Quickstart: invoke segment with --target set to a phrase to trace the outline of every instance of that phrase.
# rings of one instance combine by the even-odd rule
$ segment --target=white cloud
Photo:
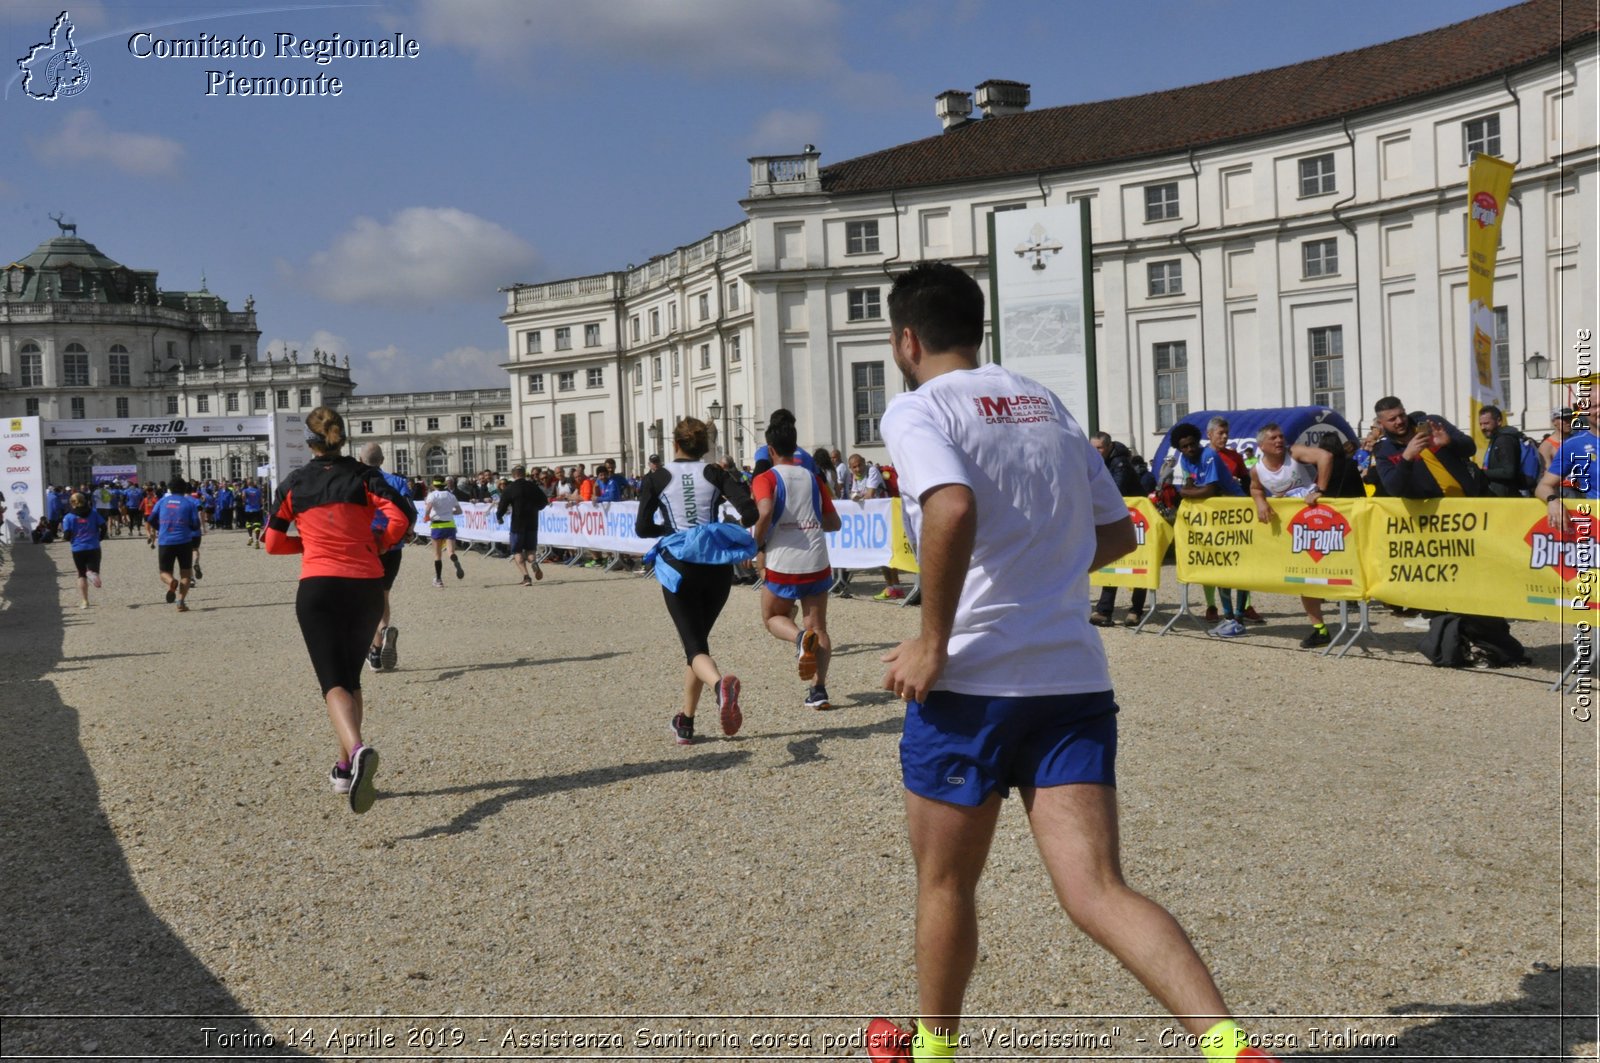
[[[755,128],[744,140],[746,150],[751,154],[788,154],[799,153],[805,145],[819,143],[825,122],[822,116],[814,112],[779,109],[767,112],[758,119]]]
[[[809,0],[803,3],[753,2],[749,0],[605,0],[599,3],[574,4],[564,0],[417,0],[412,31],[425,41],[462,48],[490,64],[510,63],[542,49],[685,69],[697,74],[734,70],[817,77],[827,76],[839,68],[840,6],[835,0]],[[406,19],[389,19],[395,29],[408,29]]]
[[[30,140],[33,151],[39,161],[64,165],[88,163],[103,164],[136,176],[159,176],[175,174],[185,153],[183,146],[176,141],[156,135],[113,131],[98,113],[87,110],[77,110],[68,114],[59,131],[53,135]]]
[[[336,303],[367,303],[415,306],[449,301],[498,299],[497,288],[519,281],[535,267],[539,258],[533,247],[502,226],[454,208],[409,207],[398,211],[387,224],[361,216],[328,249],[316,252],[302,269],[283,268],[298,285]]]
[[[508,387],[509,379],[506,371],[498,366],[509,357],[504,349],[486,349],[470,346],[458,347],[437,356],[412,354],[400,347],[393,344],[352,358],[352,377],[356,381],[358,394],[367,395],[393,392]]]

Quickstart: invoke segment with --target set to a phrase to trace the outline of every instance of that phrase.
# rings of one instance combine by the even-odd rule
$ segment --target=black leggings
[[[677,592],[662,589],[665,603],[682,642],[687,663],[700,654],[709,654],[708,637],[730,594],[733,571],[730,565],[700,565],[672,559],[671,566],[682,574]],[[660,558],[657,563],[666,563],[665,558]]]
[[[295,605],[296,616],[324,697],[337,686],[353,692],[360,690],[362,669],[372,638],[383,612],[383,583],[381,578],[361,579],[334,577],[309,577],[300,580]]]

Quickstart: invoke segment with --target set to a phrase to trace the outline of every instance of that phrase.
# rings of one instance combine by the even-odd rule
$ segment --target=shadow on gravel
[[[1448,1059],[1577,1059],[1576,1050],[1597,1040],[1596,1001],[1600,988],[1595,967],[1538,969],[1523,976],[1518,998],[1477,1005],[1410,1003],[1389,1009],[1396,1016],[1416,1012],[1446,1015],[1398,1036],[1394,1045],[1355,1045],[1345,1051],[1284,1054],[1285,1060],[1410,1059],[1432,1063]]]
[[[730,752],[619,765],[539,778],[494,781],[422,791],[396,791],[382,793],[382,800],[434,797],[492,791],[504,791],[481,801],[455,817],[447,824],[400,837],[395,840],[417,840],[459,834],[475,830],[481,822],[499,813],[512,803],[562,793],[588,789],[651,776],[674,773],[700,773],[727,770],[745,762],[752,755],[745,751]]]
[[[203,1050],[206,1025],[259,1038],[252,1052],[265,1055],[297,1055],[266,1043],[267,1031],[242,1013],[238,1001],[143,900],[101,808],[97,780],[79,740],[79,713],[62,701],[49,677],[62,661],[65,624],[59,604],[57,560],[46,550],[23,547],[10,554],[15,564],[4,590],[14,607],[0,614],[0,810],[0,997],[5,1057],[90,1054],[103,1058],[194,1056]],[[125,1016],[175,1015],[183,1019],[144,1019]]]
[[[491,662],[460,666],[440,673],[435,677],[424,682],[442,682],[460,678],[472,671],[509,669],[527,666],[598,661],[627,655],[627,651],[610,651],[591,655],[547,659],[523,658],[513,661]]]
[[[821,752],[820,748],[824,742],[839,740],[860,740],[883,734],[899,734],[903,726],[903,718],[896,716],[869,724],[808,732],[786,746],[792,759],[783,768],[824,761],[829,758]],[[761,737],[789,737],[784,735],[774,736],[769,735]]]

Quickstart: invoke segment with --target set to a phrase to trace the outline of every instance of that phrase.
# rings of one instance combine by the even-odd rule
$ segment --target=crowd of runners
[[[905,702],[900,754],[907,828],[917,879],[914,967],[920,1013],[909,1027],[878,1018],[866,1028],[867,1049],[875,1060],[948,1060],[958,1048],[963,998],[977,959],[977,891],[1003,802],[1015,788],[1062,908],[1174,1014],[1207,1060],[1271,1060],[1232,1019],[1208,968],[1175,918],[1121,878],[1115,773],[1118,711],[1104,648],[1086,610],[1089,573],[1130,551],[1135,539],[1124,498],[1100,453],[1055,394],[997,365],[979,365],[985,297],[965,271],[923,262],[897,278],[888,299],[893,357],[915,389],[893,399],[882,421],[922,576],[917,632],[884,655],[884,687]],[[382,469],[384,453],[375,443],[348,457],[343,418],[320,406],[304,422],[312,460],[286,477],[270,501],[251,483],[208,490],[175,479],[158,488],[65,492],[50,530],[71,542],[82,605],[100,582],[105,534],[137,534],[139,514],[158,551],[165,597],[180,611],[200,570],[200,542],[231,511],[251,547],[302,557],[294,611],[337,743],[328,783],[359,813],[374,806],[379,756],[363,734],[363,671],[395,668],[399,644],[388,601],[407,542],[424,533],[432,544],[434,585],[465,574],[454,539],[462,486],[439,479],[417,500],[413,482]],[[826,682],[834,647],[827,614],[834,579],[824,535],[839,526],[837,467],[828,453],[801,450],[794,415],[778,410],[750,473],[708,460],[710,426],[688,417],[674,427],[670,460],[656,460],[628,489],[639,501],[635,535],[655,541],[645,558],[684,657],[683,696],[670,724],[676,742],[695,743],[697,711],[708,687],[722,734],[737,735],[744,721],[740,680],[714,657],[710,641],[741,564],[760,572],[761,624],[792,656],[810,708],[831,707]],[[537,561],[537,514],[562,495],[519,466],[487,493],[511,529],[510,556],[525,586],[544,577]],[[996,396],[1027,396],[1027,418],[985,417]],[[1278,492],[1271,447],[1261,486]]]

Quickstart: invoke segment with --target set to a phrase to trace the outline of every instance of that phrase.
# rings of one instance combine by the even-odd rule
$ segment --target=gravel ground
[[[394,594],[400,669],[367,676],[369,740],[383,752],[377,807],[359,818],[327,790],[334,744],[291,610],[298,562],[247,549],[240,533],[212,535],[187,616],[162,603],[153,555],[140,540],[106,543],[105,587],[79,612],[66,547],[18,547],[3,570],[0,652],[3,1055],[242,1059],[252,1055],[781,1057],[864,1054],[848,1040],[864,1015],[913,1013],[911,870],[896,768],[900,706],[881,691],[879,654],[913,630],[918,612],[859,599],[833,603],[835,712],[804,710],[791,654],[758,627],[756,594],[737,587],[712,641],[719,662],[744,679],[745,730],[680,748],[667,732],[680,692],[681,655],[653,581],[555,566],[534,589],[518,588],[510,563],[469,556],[465,579],[434,590],[425,548],[410,548]],[[1283,1058],[1593,1058],[1596,990],[1596,733],[1550,690],[1564,633],[1552,625],[1514,624],[1536,663],[1506,672],[1432,670],[1413,649],[1419,634],[1386,617],[1366,646],[1337,661],[1296,648],[1305,628],[1294,599],[1262,596],[1269,624],[1225,645],[1182,623],[1169,637],[1106,631],[1120,705],[1122,834],[1127,877],[1185,924],[1247,1028],[1276,1039]],[[1196,1058],[1146,991],[1060,914],[1017,806],[1004,814],[981,893],[982,953],[968,998],[970,1058]]]

